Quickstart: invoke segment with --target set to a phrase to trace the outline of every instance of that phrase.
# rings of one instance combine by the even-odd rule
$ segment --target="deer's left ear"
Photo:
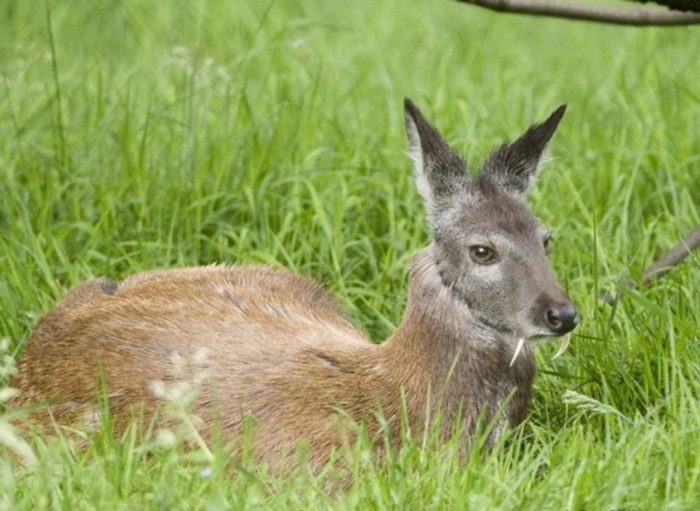
[[[524,195],[535,181],[539,172],[542,159],[546,146],[556,130],[566,110],[566,104],[558,108],[542,123],[531,126],[523,135],[514,142],[505,144],[491,154],[482,168],[482,176],[486,177],[509,193],[517,195]]]
[[[408,141],[409,153],[414,167],[417,187],[426,204],[428,211],[435,212],[439,210],[446,204],[450,203],[454,195],[465,190],[467,181],[465,165],[461,158],[449,147],[435,127],[427,121],[418,108],[410,99],[406,98],[404,102],[406,129]]]

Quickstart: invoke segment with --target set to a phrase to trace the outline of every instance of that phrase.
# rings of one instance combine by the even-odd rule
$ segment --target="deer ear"
[[[444,141],[438,131],[425,119],[420,111],[410,99],[406,98],[404,102],[405,117],[409,154],[413,163],[418,191],[423,197],[430,212],[439,207],[441,202],[447,199],[457,191],[464,190],[464,185],[467,181],[464,162]]]
[[[524,195],[535,181],[539,172],[542,159],[546,146],[556,130],[566,110],[566,104],[558,108],[542,123],[531,126],[522,136],[512,143],[506,143],[489,156],[482,170],[482,174],[511,194]]]

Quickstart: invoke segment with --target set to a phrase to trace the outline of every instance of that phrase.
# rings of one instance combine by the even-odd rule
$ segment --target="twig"
[[[694,250],[700,247],[700,227],[697,227],[687,235],[685,239],[680,242],[655,262],[645,269],[643,276],[642,283],[644,285],[661,276],[685,259]],[[620,298],[620,292],[605,292],[601,297],[602,300],[612,305]],[[635,288],[633,281],[628,281],[624,288]]]
[[[700,13],[684,12],[661,8],[646,7],[626,8],[618,8],[599,5],[588,5],[572,3],[560,3],[544,0],[457,0],[458,2],[471,4],[499,12],[507,12],[530,15],[545,16],[623,25],[646,26],[672,26],[700,24]]]
[[[663,256],[647,268],[644,272],[642,283],[646,285],[654,279],[662,275],[686,258],[692,251],[700,246],[700,226],[692,231],[686,238],[675,246]]]

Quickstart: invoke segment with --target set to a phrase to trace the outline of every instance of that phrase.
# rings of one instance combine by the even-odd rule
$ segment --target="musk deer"
[[[256,457],[275,465],[291,458],[300,439],[308,441],[310,461],[319,467],[346,438],[340,423],[349,418],[377,434],[380,427],[376,411],[384,416],[392,442],[399,439],[402,419],[415,432],[424,427],[427,412],[440,413],[444,432],[459,424],[466,440],[473,431],[479,416],[498,420],[495,430],[520,423],[527,413],[535,367],[532,345],[536,339],[567,334],[579,323],[575,308],[558,283],[547,258],[548,231],[528,210],[524,197],[537,176],[543,152],[566,110],[560,106],[545,122],[530,127],[520,138],[493,151],[476,177],[468,175],[465,164],[408,98],[405,102],[405,123],[418,189],[424,200],[433,241],[414,257],[410,272],[407,308],[400,326],[383,344],[373,344],[346,319],[337,303],[313,280],[276,268],[214,266],[147,272],[116,282],[98,278],[79,285],[39,321],[29,338],[13,386],[22,391],[14,406],[49,403],[33,413],[37,423],[50,430],[55,424],[88,427],[94,422],[101,387],[107,396],[111,419],[117,431],[123,430],[137,409],[151,419],[159,405],[158,387],[200,371],[206,374],[191,405],[204,438],[218,434],[235,444],[247,417],[252,417],[252,443]]]

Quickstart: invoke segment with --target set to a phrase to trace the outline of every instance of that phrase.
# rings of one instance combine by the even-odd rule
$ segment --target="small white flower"
[[[37,464],[37,459],[29,445],[17,434],[15,430],[4,417],[0,414],[0,444],[5,446],[13,451],[22,458],[27,466],[33,466]],[[4,353],[9,349],[9,339],[0,339],[0,375],[5,376],[14,374],[15,365],[12,357]],[[19,394],[18,390],[7,387],[5,388],[0,388],[0,402],[4,402]]]
[[[185,359],[177,352],[173,352],[171,356],[171,362],[173,365],[173,369],[176,374],[181,374],[183,369],[185,365]]]
[[[18,390],[13,388],[8,387],[6,388],[0,388],[0,403],[8,401],[12,398],[18,396],[16,395],[20,395]]]
[[[209,355],[209,350],[206,348],[199,348],[194,354],[192,358],[193,361],[197,364],[201,364],[205,363],[208,359]]]
[[[166,390],[164,382],[158,380],[154,380],[150,382],[150,387],[151,391],[156,398],[160,399],[164,399],[166,396]]]
[[[160,448],[170,448],[175,445],[176,441],[176,435],[171,431],[166,429],[162,429],[157,432],[156,442]]]

